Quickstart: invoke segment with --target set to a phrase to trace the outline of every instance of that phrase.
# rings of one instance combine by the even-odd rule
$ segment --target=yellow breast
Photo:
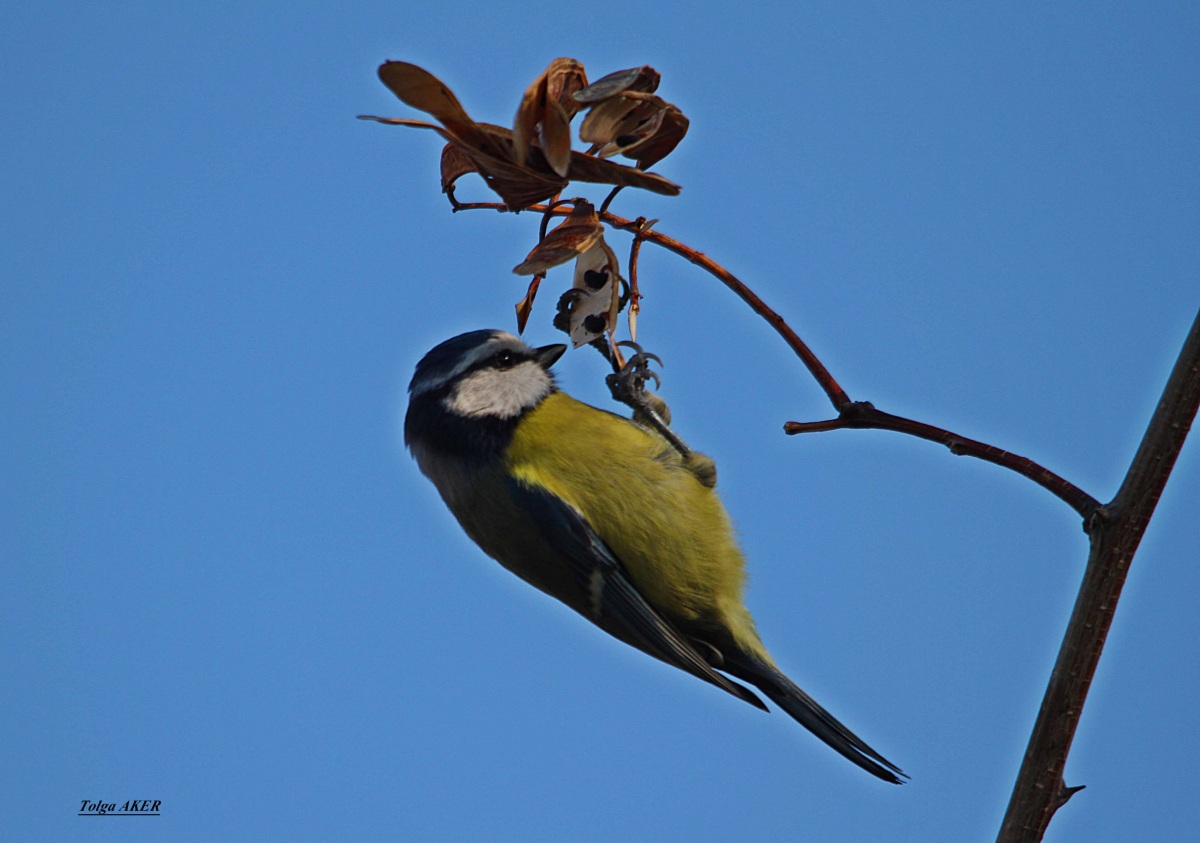
[[[735,542],[730,520],[714,490],[702,484],[684,464],[681,457],[664,439],[622,417],[591,407],[561,393],[552,394],[522,420],[507,453],[510,471],[519,480],[545,489],[576,508],[625,566],[639,590],[656,608],[681,621],[712,621],[737,628],[743,626],[741,600],[745,577],[743,557]]]

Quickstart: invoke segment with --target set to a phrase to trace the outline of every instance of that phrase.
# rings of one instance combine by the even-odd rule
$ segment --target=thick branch
[[[1080,591],[999,834],[998,843],[1024,843],[1041,841],[1054,812],[1071,796],[1063,782],[1065,763],[1128,570],[1200,405],[1200,318],[1198,314],[1131,466],[1115,498],[1089,526],[1091,550]]]
[[[842,408],[838,419],[815,422],[786,422],[783,429],[790,435],[809,432],[843,429],[881,429],[904,433],[944,445],[954,454],[975,457],[1007,468],[1042,486],[1070,505],[1087,523],[1100,507],[1099,502],[1063,478],[1029,459],[982,442],[964,437],[946,430],[878,410],[868,402],[854,402]]]

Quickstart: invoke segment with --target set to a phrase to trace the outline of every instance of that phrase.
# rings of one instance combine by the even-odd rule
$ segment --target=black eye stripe
[[[484,365],[503,370],[508,370],[523,362],[532,358],[509,349],[502,349],[494,354]]]
[[[476,373],[488,370],[508,371],[520,364],[534,359],[533,356],[514,349],[502,348],[474,362],[468,367],[454,376],[453,381],[457,382],[467,378]]]

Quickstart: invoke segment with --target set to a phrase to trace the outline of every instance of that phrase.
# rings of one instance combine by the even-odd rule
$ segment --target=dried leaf
[[[541,149],[532,147],[525,167],[516,166],[509,156],[493,157],[468,148],[463,149],[474,161],[492,189],[501,195],[509,209],[518,210],[554,196],[567,186],[568,180],[642,188],[665,195],[678,195],[681,187],[659,175],[572,151],[567,178],[559,177],[550,167]],[[511,148],[511,131],[505,128],[481,123],[477,127],[488,134],[490,141],[500,148]]]
[[[554,60],[525,91],[514,120],[513,139],[513,160],[519,165],[526,164],[532,143],[539,140],[547,162],[559,176],[566,177],[570,161],[570,120],[574,113],[582,107],[570,95],[587,84],[581,64],[573,59],[560,58]]]
[[[507,209],[517,211],[530,207],[557,195],[565,184],[560,185],[556,184],[548,188],[544,187],[542,183],[524,179],[516,179],[488,174],[484,174],[485,181],[489,188],[501,198]]]
[[[466,125],[474,123],[455,96],[444,83],[422,68],[406,62],[387,61],[378,70],[379,78],[399,99],[414,108],[428,113],[452,131],[459,125]]]
[[[514,165],[509,158],[508,152],[511,148],[511,130],[487,124],[474,124],[473,131],[482,141],[482,146],[488,149],[500,149],[504,154],[502,158],[465,143],[447,129],[422,121],[361,115],[360,119],[371,120],[385,124],[430,129],[436,132],[470,160],[492,190],[499,195],[509,209],[520,210],[557,194],[568,183],[567,179],[557,177],[549,168],[540,152],[535,150],[536,157],[541,163],[541,171]],[[660,177],[654,178],[670,184]],[[624,168],[636,173],[632,168]]]
[[[513,134],[514,161],[519,165],[524,165],[538,126],[541,121],[545,110],[546,81],[544,72],[527,87],[514,119]]]
[[[526,294],[523,298],[516,306],[517,323],[518,333],[523,333],[529,318],[537,291],[545,275],[537,274],[532,278]]]
[[[382,123],[432,129],[469,159],[491,189],[498,194],[509,210],[519,210],[555,196],[572,180],[614,185],[638,187],[666,195],[678,195],[679,186],[653,173],[647,173],[570,150],[561,118],[565,111],[553,104],[545,113],[555,113],[557,124],[543,133],[552,139],[547,142],[548,151],[531,145],[523,161],[516,163],[514,132],[506,128],[472,121],[450,91],[433,76],[420,68],[403,62],[387,62],[380,69],[380,77],[402,100],[437,117],[444,125],[440,127],[423,121],[365,116]],[[452,159],[450,172],[459,176],[468,171],[460,159]]]
[[[444,128],[461,144],[493,156],[507,153],[492,146],[488,134],[480,131],[483,124],[478,124],[469,117],[453,93],[438,79],[420,67],[404,62],[389,61],[381,65],[378,72],[381,80],[398,98],[413,107],[428,113],[442,123]]]
[[[586,201],[578,201],[572,211],[561,224],[552,230],[529,254],[524,261],[513,269],[514,274],[523,275],[544,273],[553,267],[574,259],[587,252],[602,237],[603,229],[593,206]]]
[[[445,135],[447,134],[443,128],[427,122],[403,118],[393,118],[370,115],[358,115],[358,119],[372,121],[388,125],[397,125],[431,129]]]
[[[601,102],[625,91],[638,91],[652,94],[657,88],[662,76],[649,65],[610,73],[573,95],[580,104],[588,104]]]
[[[548,101],[541,126],[542,150],[545,157],[552,170],[560,176],[567,178],[569,171],[572,151],[571,146],[570,117],[557,101]]]
[[[611,143],[619,137],[637,135],[639,141],[650,135],[654,127],[646,131],[645,127],[656,119],[666,107],[666,103],[655,95],[631,92],[617,95],[595,106],[590,110],[580,126],[580,138],[585,142],[600,146]]]
[[[512,132],[506,128],[483,123],[475,126],[478,135],[484,139],[483,148],[456,142],[452,136],[448,138],[472,161],[491,189],[500,195],[509,209],[518,210],[557,195],[569,182],[551,171],[539,149],[530,150],[530,162],[535,166],[519,166],[512,161]]]
[[[637,161],[639,169],[646,169],[664,158],[675,149],[687,133],[690,123],[687,117],[675,106],[669,104],[667,109],[661,114],[661,119],[657,128],[652,135],[640,142],[622,149],[620,154]]]
[[[582,123],[580,130],[581,139],[593,144],[592,152],[603,159],[619,154],[638,160],[640,169],[651,166],[671,152],[685,136],[690,123],[677,107],[654,95],[635,93],[625,93],[614,97],[593,108]]]
[[[569,176],[571,180],[627,187],[637,187],[664,195],[675,196],[680,193],[680,186],[657,174],[642,171],[610,161],[597,158],[578,152],[572,152]]]
[[[589,86],[583,64],[572,58],[559,58],[552,61],[546,71],[546,94],[548,102],[556,102],[561,105],[569,118],[573,117],[583,106],[573,95]]]
[[[449,191],[460,176],[479,171],[469,156],[449,141],[442,150],[440,166],[443,192]]]
[[[510,130],[489,124],[477,124],[481,132],[487,136],[490,148],[498,149],[500,155],[490,155],[467,147],[464,151],[475,163],[490,188],[502,197],[506,206],[512,210],[519,210],[557,195],[568,183],[567,179],[559,176],[551,170],[540,150],[535,148],[530,151],[530,166],[518,166],[512,162],[512,139]]]

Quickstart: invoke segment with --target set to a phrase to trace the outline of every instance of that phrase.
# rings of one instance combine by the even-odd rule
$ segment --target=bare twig
[[[570,205],[572,210],[574,209],[574,200],[570,200],[558,199],[545,206],[539,228],[539,244],[546,239],[549,222],[555,211],[565,205]],[[564,215],[569,215],[572,211],[567,211]]]
[[[623,188],[623,186],[619,185],[613,188],[600,205],[599,212],[602,215],[606,214],[611,203],[615,199],[617,195]]]
[[[850,398],[816,356],[792,329],[784,319],[739,279],[707,255],[657,231],[648,231],[642,235],[645,239],[682,257],[713,275],[769,323],[801,360],[824,391],[836,410],[850,403]],[[635,232],[639,231],[637,223],[609,213],[601,215],[602,221],[617,229]]]
[[[1069,505],[1083,518],[1086,525],[1100,508],[1100,503],[1091,496],[1060,476],[1027,458],[979,441],[967,438],[934,426],[894,415],[878,410],[868,402],[853,402],[843,408],[837,419],[814,422],[786,422],[784,431],[790,435],[809,432],[843,429],[883,429],[907,434],[945,445],[954,454],[975,457],[1007,468],[1031,480],[1054,494]]]
[[[1129,470],[1115,498],[1088,525],[1092,545],[1081,588],[1018,776],[997,843],[1031,843],[1041,840],[1055,812],[1077,788],[1066,788],[1062,778],[1066,760],[1128,569],[1200,405],[1200,318],[1198,314]]]
[[[640,301],[642,297],[638,282],[638,261],[642,243],[645,238],[645,234],[658,220],[646,220],[643,216],[634,221],[639,225],[631,243],[629,262],[628,321],[631,340],[636,342],[637,338],[636,333],[637,319],[640,312]]]

